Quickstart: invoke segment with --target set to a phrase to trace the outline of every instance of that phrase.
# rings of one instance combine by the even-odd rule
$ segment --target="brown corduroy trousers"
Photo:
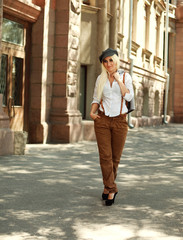
[[[125,143],[128,130],[128,125],[126,119],[126,114],[120,115],[116,117],[111,117],[105,116],[105,114],[99,111],[98,115],[102,118],[98,118],[94,121],[94,125],[95,131],[98,147],[100,160],[100,164],[103,178],[103,182],[105,189],[109,191],[109,193],[113,193],[118,192],[117,186],[115,182],[115,181],[117,174],[118,164],[119,164],[122,153]]]

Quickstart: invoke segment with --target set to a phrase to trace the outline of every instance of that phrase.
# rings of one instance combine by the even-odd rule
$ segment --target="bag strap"
[[[125,73],[124,71],[123,78],[123,84],[125,84]],[[128,102],[126,100],[126,106],[128,110]]]
[[[121,105],[120,114],[122,114],[123,102],[123,97],[122,95],[121,101]],[[125,84],[125,71],[123,74],[123,84]]]

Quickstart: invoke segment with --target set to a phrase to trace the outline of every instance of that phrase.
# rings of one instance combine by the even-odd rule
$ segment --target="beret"
[[[105,57],[113,56],[115,53],[118,57],[118,53],[117,50],[111,49],[113,48],[109,48],[104,51],[102,53],[99,57],[100,62],[102,63],[103,59],[107,58]]]

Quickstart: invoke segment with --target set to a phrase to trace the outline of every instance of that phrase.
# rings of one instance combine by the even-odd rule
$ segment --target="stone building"
[[[183,1],[179,0],[177,3],[176,18],[176,35],[175,54],[175,65],[174,70],[175,76],[174,74],[174,79],[171,92],[171,97],[173,113],[173,121],[177,123],[183,123],[183,74]]]
[[[63,143],[94,139],[93,123],[90,119],[89,115],[95,81],[100,71],[101,66],[98,57],[103,50],[109,47],[116,48],[119,53],[121,61],[121,67],[132,75],[135,92],[136,110],[128,117],[129,125],[140,126],[162,124],[165,105],[165,87],[167,79],[165,69],[165,42],[166,2],[161,0],[59,0],[0,0],[0,7],[1,11],[0,16],[1,26],[0,30],[1,40],[1,68],[0,91],[3,96],[3,110],[9,116],[11,131],[28,131],[28,143],[37,143],[58,142]],[[174,117],[175,107],[171,100],[175,95],[174,90],[175,62],[176,27],[175,12],[176,4],[169,4],[168,24],[169,46],[169,54],[168,69],[170,76],[170,86],[167,117]]]

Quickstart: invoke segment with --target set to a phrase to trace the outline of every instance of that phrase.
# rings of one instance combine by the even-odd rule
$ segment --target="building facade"
[[[1,0],[0,13],[1,26],[0,31],[1,67],[0,92],[3,96],[3,110],[9,116],[11,131],[27,131],[29,143],[37,143],[58,142],[63,143],[94,139],[93,123],[90,119],[89,115],[95,82],[101,68],[98,57],[102,51],[109,47],[117,49],[121,60],[121,67],[132,75],[135,94],[136,110],[128,117],[129,125],[136,127],[142,126],[162,124],[165,106],[165,99],[168,95],[168,104],[166,120],[172,119],[176,119],[177,109],[175,104],[176,88],[176,77],[175,59],[179,53],[174,51],[177,43],[176,34],[176,26],[182,26],[181,20],[177,21],[175,17],[175,11],[176,7],[174,3],[169,3],[168,24],[168,54],[169,58],[165,59],[165,44],[166,2],[159,0],[83,0]],[[166,85],[167,79],[165,69],[165,62],[168,61],[168,72],[170,76],[169,91],[166,96]]]
[[[183,30],[183,1],[179,1],[177,2],[176,19],[176,35],[175,54],[175,72],[173,84],[172,89],[172,94],[171,98],[174,112],[174,117],[173,121],[177,123],[183,123],[183,82],[182,84],[183,78]]]

